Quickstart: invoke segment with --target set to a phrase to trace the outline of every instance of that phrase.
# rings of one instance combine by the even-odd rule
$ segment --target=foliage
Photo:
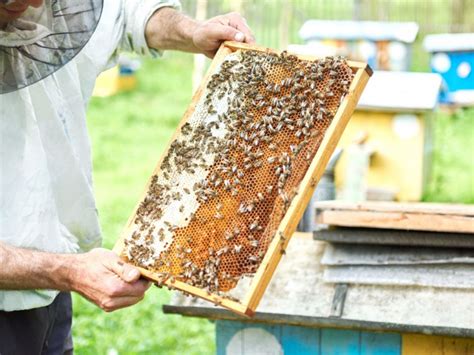
[[[431,174],[431,178],[424,199],[426,201],[441,202],[464,203],[474,203],[474,108],[459,110],[453,114],[443,113],[438,113],[434,118],[434,147]]]

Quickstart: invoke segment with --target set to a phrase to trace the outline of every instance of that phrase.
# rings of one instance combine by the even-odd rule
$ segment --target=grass
[[[462,203],[474,204],[474,108],[456,111],[454,114],[438,113],[434,118],[434,148],[431,174],[431,178],[426,190],[424,201],[439,202]]]
[[[103,229],[104,247],[112,247],[141,193],[145,184],[191,98],[191,78],[192,56],[174,54],[166,59],[145,61],[138,75],[140,84],[139,89],[129,93],[120,94],[110,98],[92,98],[88,112],[88,122],[93,148],[94,179],[98,208]],[[74,321],[73,330],[76,352],[82,354],[210,354],[215,352],[213,323],[203,320],[163,314],[161,308],[171,298],[167,290],[152,288],[141,303],[133,307],[107,314],[79,296],[74,295]]]
[[[133,92],[120,94],[110,98],[93,98],[88,111],[88,122],[93,144],[94,178],[98,207],[103,228],[104,245],[109,248],[113,245],[140,195],[145,184],[191,98],[191,79],[192,57],[184,54],[168,54],[168,58],[156,61],[146,60],[138,74],[139,88]],[[108,314],[76,295],[74,297],[74,324],[73,329],[77,354],[210,354],[215,352],[214,326],[210,321],[163,314],[160,307],[170,299],[170,292],[154,288],[148,292],[144,301],[134,307]],[[433,201],[474,203],[474,164],[472,155],[474,151],[474,109],[461,111],[455,115],[439,114],[435,119],[435,134],[432,178],[424,200]]]

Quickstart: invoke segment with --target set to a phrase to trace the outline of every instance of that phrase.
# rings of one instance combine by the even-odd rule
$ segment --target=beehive
[[[341,58],[299,58],[284,52],[279,54],[264,48],[228,42],[221,46],[206,76],[148,184],[144,196],[129,220],[123,235],[114,249],[127,261],[139,267],[144,276],[158,283],[211,301],[240,314],[252,315],[295,228],[370,74],[370,69],[364,64],[347,62]]]

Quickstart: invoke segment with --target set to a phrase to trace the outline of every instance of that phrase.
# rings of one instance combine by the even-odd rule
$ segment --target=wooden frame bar
[[[349,91],[339,107],[307,172],[301,183],[296,196],[291,203],[279,227],[276,235],[273,239],[253,279],[246,297],[242,302],[233,301],[214,294],[209,294],[204,290],[187,284],[183,282],[166,280],[165,285],[210,301],[243,316],[253,316],[256,308],[273,274],[285,248],[291,236],[296,229],[299,220],[303,214],[306,206],[334,150],[372,72],[366,63],[348,62],[349,66],[354,70],[355,76],[350,86]],[[160,165],[167,152],[172,141],[176,138],[181,127],[191,117],[212,73],[229,53],[239,50],[255,50],[269,53],[274,51],[267,48],[235,42],[225,42],[218,51],[201,85],[193,97],[191,104],[185,113],[163,156],[158,163],[157,167],[152,175],[158,173]],[[124,238],[130,234],[139,204],[138,203],[127,224],[125,229],[114,248],[115,252],[121,255],[124,245]],[[140,268],[143,276],[151,280],[159,280],[156,273]],[[297,56],[302,59],[313,60],[317,58],[306,56]],[[141,200],[145,197],[151,180],[150,178]]]

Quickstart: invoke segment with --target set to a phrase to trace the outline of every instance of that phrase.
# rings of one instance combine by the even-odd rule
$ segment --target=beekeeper
[[[90,143],[86,127],[86,106],[91,95],[96,77],[104,70],[114,65],[120,51],[131,51],[156,58],[166,49],[202,53],[212,57],[223,40],[233,40],[253,43],[253,37],[243,18],[235,13],[219,16],[204,22],[196,22],[179,12],[179,2],[171,0],[0,0],[0,296],[0,354],[59,354],[72,352],[71,332],[71,290],[79,293],[106,311],[111,311],[132,305],[141,300],[150,284],[140,278],[139,271],[131,266],[123,264],[115,254],[99,247],[101,243],[99,222],[93,193]]]

